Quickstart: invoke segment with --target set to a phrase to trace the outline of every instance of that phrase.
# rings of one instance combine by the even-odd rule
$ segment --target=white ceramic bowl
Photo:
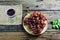
[[[30,28],[29,29],[29,25],[24,25],[24,19],[23,22],[23,27],[27,33],[31,34],[32,35],[37,35],[35,34],[34,34]],[[44,33],[47,29],[48,27],[48,23],[49,22],[45,21],[46,25],[40,34]],[[24,18],[29,18],[32,12],[30,13],[29,13],[23,18],[26,19]]]

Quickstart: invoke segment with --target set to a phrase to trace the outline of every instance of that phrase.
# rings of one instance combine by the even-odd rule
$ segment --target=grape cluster
[[[36,12],[36,11],[32,13],[29,18],[25,18],[24,21],[25,24],[29,25],[29,26],[33,33],[38,35],[38,33],[39,35],[45,26],[46,26],[45,21],[47,20],[45,16],[44,17],[43,13],[40,12]]]

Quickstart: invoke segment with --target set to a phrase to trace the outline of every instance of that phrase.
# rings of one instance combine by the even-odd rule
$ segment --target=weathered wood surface
[[[8,26],[0,26],[0,40],[60,40],[60,31],[57,30],[56,32],[55,30],[51,30],[51,28],[49,28],[50,30],[46,31],[45,33],[37,37],[35,36],[30,35],[25,32],[22,27],[19,27],[19,26],[10,26],[8,27]],[[59,9],[59,7],[57,7],[57,6],[59,6],[59,5],[57,5],[55,3],[53,3],[53,1],[52,2],[53,4],[52,4],[48,2],[48,3],[45,2],[45,3],[42,3],[38,5],[41,5],[38,9]],[[51,21],[51,19],[49,19],[49,18],[52,18],[54,20],[54,19],[60,18],[59,14],[60,14],[60,11],[56,11],[56,12],[55,11],[54,12],[53,11],[52,12],[50,11],[50,12],[45,12],[47,14],[47,17],[49,17],[48,19]],[[27,5],[29,5],[31,9],[35,9],[36,8],[34,4],[32,4],[33,2],[31,3],[31,2],[26,3],[26,5],[24,7]],[[51,4],[52,6],[49,6]],[[59,2],[56,3],[58,4]],[[43,4],[42,6],[41,4]],[[30,5],[32,5],[31,7]],[[55,4],[56,6],[54,6]],[[25,15],[25,14],[22,14]],[[55,16],[58,16],[58,17]],[[51,2],[51,0],[50,1]],[[10,2],[8,4],[9,4]],[[28,3],[30,3],[28,4]],[[29,5],[29,4],[31,4]],[[51,14],[53,14],[51,15]],[[53,15],[55,15],[53,16]],[[2,2],[1,2],[2,3]],[[45,5],[45,6],[44,6]],[[53,6],[53,7],[52,6]],[[34,7],[35,7],[35,8]],[[57,7],[57,8],[56,8]],[[49,13],[49,14],[48,14]],[[51,26],[50,26],[51,27]]]
[[[39,36],[34,36],[30,35],[25,32],[0,32],[0,40],[60,40],[60,35],[59,31],[55,31],[49,30],[51,31],[47,31],[43,34]]]

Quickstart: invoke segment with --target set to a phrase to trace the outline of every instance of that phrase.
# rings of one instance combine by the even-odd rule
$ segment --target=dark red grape
[[[25,18],[24,21],[27,25],[28,23],[28,18]]]
[[[35,12],[33,12],[32,16],[33,14],[33,16],[37,16],[36,10]]]

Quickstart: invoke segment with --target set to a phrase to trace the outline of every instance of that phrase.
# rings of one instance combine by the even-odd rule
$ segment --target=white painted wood
[[[0,5],[0,25],[18,25],[22,23],[22,4],[18,4],[20,5]],[[11,17],[7,15],[7,10],[10,9],[14,9],[15,10],[15,14],[13,18],[9,18]]]

